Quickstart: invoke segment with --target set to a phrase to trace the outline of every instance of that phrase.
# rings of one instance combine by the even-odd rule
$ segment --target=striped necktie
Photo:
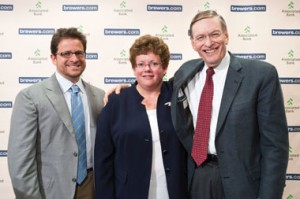
[[[83,109],[83,105],[79,92],[79,87],[76,85],[72,85],[71,90],[72,91],[71,98],[71,99],[72,121],[75,134],[78,147],[78,157],[77,178],[77,183],[80,184],[83,182],[87,175],[87,159],[86,148],[85,121]]]

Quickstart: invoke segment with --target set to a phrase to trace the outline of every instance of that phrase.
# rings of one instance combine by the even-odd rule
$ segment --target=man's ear
[[[55,55],[53,54],[51,54],[50,57],[51,60],[54,65],[58,64],[57,63],[57,60]]]

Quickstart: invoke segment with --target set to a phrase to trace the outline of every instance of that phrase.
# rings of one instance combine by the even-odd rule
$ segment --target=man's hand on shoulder
[[[120,84],[110,89],[105,93],[104,98],[103,100],[105,105],[106,105],[108,101],[108,97],[113,93],[119,94],[120,93],[122,89],[130,87],[130,85],[126,84]]]

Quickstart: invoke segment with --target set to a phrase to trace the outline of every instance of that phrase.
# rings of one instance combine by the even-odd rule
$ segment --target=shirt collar
[[[219,71],[223,70],[227,70],[228,66],[229,68],[230,60],[230,55],[228,51],[227,51],[225,55],[222,60],[218,66],[214,68],[215,73],[217,73]],[[205,67],[205,72],[207,68],[208,70],[208,67],[205,63],[204,69]]]
[[[55,73],[55,74],[59,84],[63,92],[64,93],[68,92],[71,87],[74,83],[70,81],[64,77],[58,72]],[[79,87],[81,92],[84,93],[85,91],[82,81],[81,77],[78,82],[74,84],[76,84]]]

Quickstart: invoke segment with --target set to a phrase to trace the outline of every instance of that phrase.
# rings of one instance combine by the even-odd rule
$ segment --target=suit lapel
[[[184,65],[177,71],[175,76],[174,83],[174,92],[176,96],[173,98],[172,103],[173,108],[171,110],[172,118],[175,129],[178,136],[181,141],[188,152],[190,153],[191,151],[193,140],[194,129],[192,116],[189,109],[183,104],[188,103],[185,94],[181,97],[178,92],[184,92],[184,88],[186,88],[189,82],[194,78],[195,74],[202,70],[204,66],[204,62],[200,59],[195,59]],[[184,121],[186,124],[184,125],[180,124]]]
[[[67,128],[69,132],[73,135],[73,128],[70,113],[63,94],[57,80],[56,79],[55,75],[52,75],[46,83],[46,94],[53,107],[56,111],[59,116]]]
[[[217,125],[216,134],[218,134],[222,126],[229,111],[233,101],[239,88],[243,78],[242,74],[240,72],[241,68],[242,68],[240,64],[236,58],[232,56],[231,55],[231,59],[224,88],[221,104],[218,119]]]
[[[200,59],[194,59],[196,60],[192,60],[190,64],[184,65],[184,67],[183,68],[176,72],[177,73],[174,80],[174,88],[177,89],[186,88],[188,83],[190,82],[190,80],[194,78],[195,74],[202,70],[204,66],[204,62]]]

